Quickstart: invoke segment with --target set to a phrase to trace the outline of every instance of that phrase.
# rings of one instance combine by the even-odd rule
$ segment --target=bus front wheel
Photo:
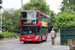
[[[26,43],[26,41],[22,41],[25,43]]]

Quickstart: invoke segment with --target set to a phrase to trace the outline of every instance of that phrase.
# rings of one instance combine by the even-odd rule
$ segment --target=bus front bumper
[[[39,37],[38,39],[28,39],[20,38],[20,41],[35,41],[39,42],[40,41]]]

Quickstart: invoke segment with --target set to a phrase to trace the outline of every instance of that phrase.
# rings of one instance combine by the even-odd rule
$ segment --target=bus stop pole
[[[23,0],[21,0],[21,11],[23,11]]]
[[[2,33],[2,7],[0,10],[0,33]],[[1,4],[0,4],[1,7],[3,5]]]

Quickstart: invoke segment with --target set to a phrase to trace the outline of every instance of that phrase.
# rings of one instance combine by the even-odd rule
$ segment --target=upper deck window
[[[21,12],[21,19],[33,20],[35,20],[37,15],[36,12]]]
[[[37,12],[21,12],[21,16],[22,24],[37,24],[37,19],[38,15],[37,17]]]

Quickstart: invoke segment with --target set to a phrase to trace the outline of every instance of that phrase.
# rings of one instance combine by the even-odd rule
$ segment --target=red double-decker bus
[[[21,11],[20,25],[20,41],[24,41],[22,42],[26,43],[26,41],[35,41],[40,42],[45,40],[45,42],[48,37],[48,19],[47,15],[46,15],[39,11],[33,10],[27,10],[25,11]]]

